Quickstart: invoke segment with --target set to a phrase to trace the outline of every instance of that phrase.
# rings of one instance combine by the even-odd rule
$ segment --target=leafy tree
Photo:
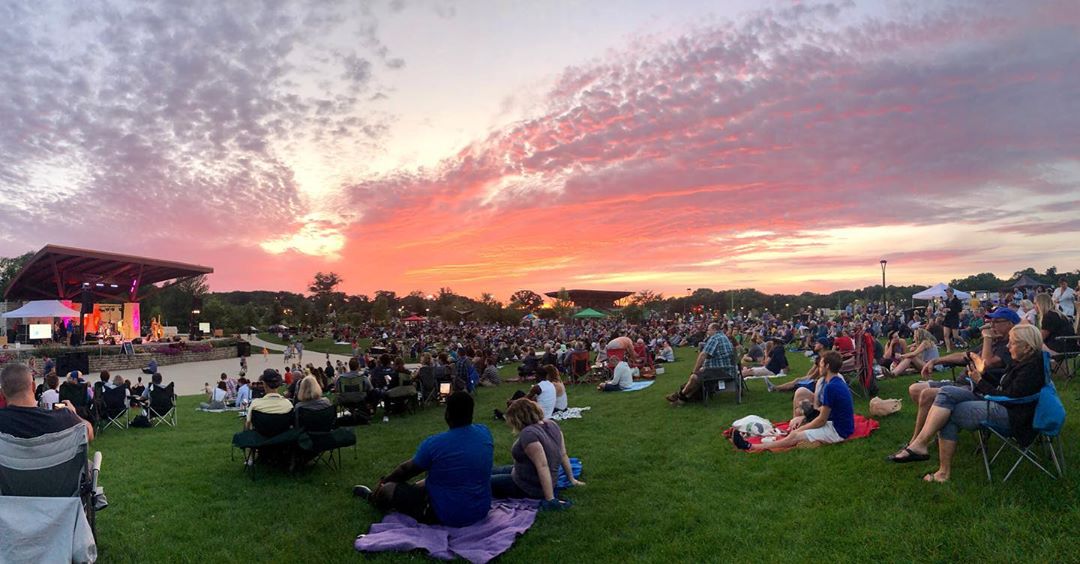
[[[537,311],[544,303],[543,297],[536,293],[530,290],[520,290],[511,295],[510,300],[510,306],[514,308],[526,311],[531,313]]]
[[[28,252],[16,257],[4,257],[0,258],[0,295],[6,292],[11,283],[19,272],[29,261],[34,256],[35,252]]]
[[[371,320],[377,322],[387,322],[390,318],[390,302],[387,296],[383,294],[379,294],[372,303],[371,312]]]
[[[556,298],[552,304],[551,310],[554,318],[559,319],[568,318],[573,313],[574,305],[570,298],[566,288],[561,288],[558,292]]]
[[[324,295],[334,292],[336,287],[342,282],[340,276],[332,272],[327,273],[317,272],[314,276],[313,281],[309,284],[308,291],[317,296]]]

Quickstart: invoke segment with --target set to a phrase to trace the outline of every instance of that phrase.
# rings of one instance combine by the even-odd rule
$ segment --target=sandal
[[[905,446],[902,451],[907,453],[907,456],[901,457],[896,456],[898,453],[888,456],[887,460],[894,463],[902,464],[906,463],[928,461],[930,458],[929,454],[923,454],[914,452],[907,446]]]
[[[949,480],[939,480],[936,476],[936,472],[931,472],[933,473],[928,473],[923,476],[923,482],[941,483],[945,483]]]

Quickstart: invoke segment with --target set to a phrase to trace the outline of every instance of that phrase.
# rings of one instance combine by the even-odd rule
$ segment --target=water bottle
[[[386,402],[384,401],[379,403],[381,405],[384,412],[384,414],[382,420],[383,423],[388,423],[389,421],[388,415],[386,413]]]

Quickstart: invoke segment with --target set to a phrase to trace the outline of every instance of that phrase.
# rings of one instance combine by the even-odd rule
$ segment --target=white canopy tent
[[[912,299],[927,300],[931,300],[937,298],[944,298],[947,285],[943,283],[938,283],[938,284],[912,295]],[[960,299],[970,299],[970,294],[956,289],[954,289],[955,296]]]
[[[77,318],[81,316],[79,312],[68,307],[56,300],[42,300],[40,301],[32,301],[17,309],[3,314],[2,318],[16,318],[20,319],[35,318]]]

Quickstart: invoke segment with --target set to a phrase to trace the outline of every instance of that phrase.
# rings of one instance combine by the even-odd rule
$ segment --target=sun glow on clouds
[[[259,246],[266,252],[277,255],[293,251],[316,257],[323,257],[334,262],[341,258],[341,252],[346,243],[346,238],[340,227],[322,220],[315,216],[304,218],[308,220],[301,224],[297,232],[262,242]]]

